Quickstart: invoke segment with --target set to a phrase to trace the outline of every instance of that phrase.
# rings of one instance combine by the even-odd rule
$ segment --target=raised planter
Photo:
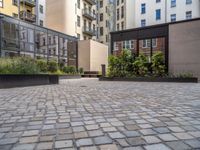
[[[80,79],[81,77],[81,75],[59,75],[59,79]]]
[[[23,87],[30,86],[42,85],[59,84],[59,79],[58,75],[0,75],[0,89],[5,88]]]
[[[98,79],[101,81],[128,81],[143,82],[171,82],[186,83],[198,83],[198,78],[193,77],[191,78],[180,78],[164,77],[140,77],[128,78],[112,77],[114,78],[108,77],[102,77]]]

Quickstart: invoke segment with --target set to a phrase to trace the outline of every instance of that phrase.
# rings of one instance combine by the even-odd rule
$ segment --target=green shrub
[[[191,73],[180,73],[182,74],[178,74],[177,77],[180,78],[191,78],[195,76]]]
[[[40,70],[33,59],[29,57],[16,57],[12,58],[1,58],[0,61],[0,73],[3,74],[37,74],[41,71]]]
[[[45,73],[48,71],[47,61],[45,60],[40,59],[36,60],[36,63],[38,67],[40,70],[40,72]]]
[[[152,72],[154,76],[162,77],[163,76],[166,74],[165,69],[166,69],[165,67],[164,56],[162,52],[159,52],[155,53],[152,57],[152,67],[151,65],[152,69]]]
[[[79,68],[79,73],[82,74],[84,73],[84,69],[83,68]]]
[[[69,74],[75,74],[76,72],[76,67],[72,66],[64,66],[63,68],[63,72]]]
[[[48,63],[48,70],[50,73],[54,73],[58,71],[58,63],[54,60],[50,60]]]
[[[147,68],[148,64],[147,57],[143,54],[141,54],[137,57],[136,57],[135,61],[133,63],[134,74],[138,76],[146,76],[148,72],[148,66]]]

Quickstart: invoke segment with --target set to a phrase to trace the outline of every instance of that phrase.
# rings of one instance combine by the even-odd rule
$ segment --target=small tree
[[[58,71],[58,63],[54,60],[50,60],[48,63],[48,71],[52,73],[54,73]]]
[[[152,57],[152,67],[151,65],[152,69],[152,72],[154,76],[156,76],[160,77],[164,76],[166,72],[165,73],[165,69],[164,56],[162,52],[159,52],[155,53]]]
[[[134,72],[136,75],[143,76],[147,75],[148,71],[147,62],[148,64],[147,57],[143,54],[141,54],[137,57],[136,57],[135,61],[133,63],[134,68]]]

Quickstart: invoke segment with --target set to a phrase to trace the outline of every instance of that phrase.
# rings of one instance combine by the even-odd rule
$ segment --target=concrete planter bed
[[[59,75],[59,79],[80,79],[81,77],[82,76],[78,74],[76,75]]]
[[[0,75],[0,89],[7,88],[21,87],[32,86],[44,85],[59,84],[59,79],[58,75],[46,75],[40,74],[38,75]]]
[[[101,81],[128,81],[143,82],[172,82],[187,83],[198,83],[198,78],[193,77],[189,78],[180,78],[164,77],[140,77],[128,78],[112,77],[114,78],[108,77],[103,77],[98,79]]]

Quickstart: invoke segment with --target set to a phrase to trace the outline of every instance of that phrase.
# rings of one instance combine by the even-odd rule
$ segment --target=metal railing
[[[86,9],[87,8],[83,9],[83,15],[88,18],[92,20],[96,20],[96,14],[93,13],[92,10]]]
[[[84,26],[83,28],[83,32],[92,36],[96,36],[96,30],[95,30],[90,27]]]
[[[20,14],[20,19],[31,22],[36,22],[36,15],[26,11],[21,11]]]

